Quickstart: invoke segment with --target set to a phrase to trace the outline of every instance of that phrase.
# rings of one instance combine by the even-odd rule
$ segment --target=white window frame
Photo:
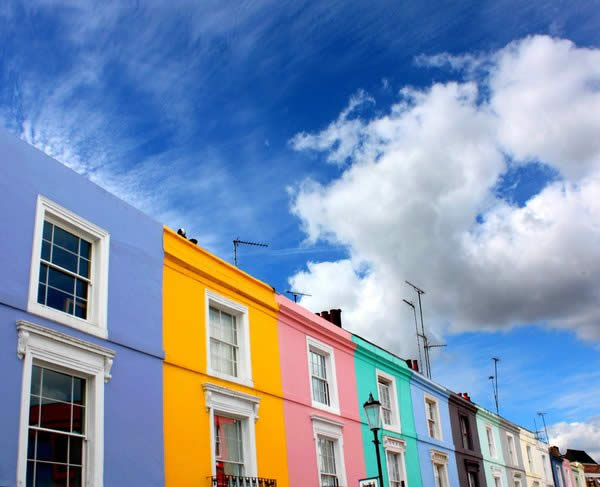
[[[206,289],[205,296],[205,314],[206,348],[207,374],[216,377],[250,387],[253,387],[249,326],[248,311],[247,307],[221,295],[209,289]],[[214,307],[231,315],[235,316],[238,332],[238,349],[239,353],[238,366],[238,375],[234,376],[217,371],[212,368],[210,342],[211,338],[210,333],[210,307]]]
[[[506,433],[508,454],[511,465],[516,465],[518,464],[516,455],[515,444],[515,440],[513,435],[509,433]]]
[[[398,397],[396,385],[396,381],[394,376],[378,369],[376,369],[376,376],[378,396],[379,398],[379,379],[381,378],[390,385],[391,408],[391,412],[393,423],[391,424],[387,424],[383,422],[383,414],[382,417],[382,424],[384,429],[395,432],[401,433],[401,421],[398,402]]]
[[[312,337],[306,336],[307,356],[308,376],[312,407],[320,409],[335,414],[339,415],[340,413],[337,383],[337,377],[335,363],[334,348]],[[327,375],[327,380],[329,387],[329,393],[330,405],[324,404],[315,400],[313,392],[312,381],[312,374],[310,356],[311,351],[315,352],[324,356]]]
[[[18,321],[16,326],[18,334],[17,351],[18,358],[23,360],[23,368],[18,443],[17,476],[17,487],[26,486],[27,452],[32,365],[50,368],[85,378],[87,382],[86,427],[86,442],[83,478],[86,486],[103,487],[104,434],[104,384],[111,379],[111,369],[115,355],[114,351],[80,339],[25,321]]]
[[[533,454],[533,450],[531,446],[532,445],[526,445],[526,452],[528,464],[529,469],[531,473],[536,473],[536,468]]]
[[[500,469],[494,468],[492,468],[491,473],[494,480],[494,487],[496,486],[496,478],[499,482],[498,485],[500,486],[498,487],[503,487],[502,476]]]
[[[390,469],[388,461],[387,453],[389,452],[399,454],[401,459],[401,465],[400,465],[404,481],[405,487],[408,487],[408,479],[407,475],[405,454],[406,450],[406,442],[400,439],[384,435],[383,438],[383,442],[384,450],[386,454],[386,462],[388,478],[388,484],[390,484]]]
[[[220,415],[232,417],[242,421],[242,428],[244,463],[244,476],[251,477],[257,477],[256,440],[255,423],[258,419],[259,397],[233,390],[210,383],[203,383],[202,387],[204,392],[206,409],[209,414],[210,433],[211,470],[212,476],[216,476],[216,461],[214,415]]]
[[[318,443],[319,437],[325,438],[334,441],[335,451],[336,473],[339,479],[339,486],[347,486],[343,440],[343,429],[344,423],[320,416],[316,415],[311,415],[315,448],[317,471],[319,486],[322,487],[319,459],[319,448]]]
[[[425,420],[427,432],[429,437],[443,442],[443,434],[441,420],[440,416],[439,401],[436,397],[425,393],[424,396],[425,416]],[[428,412],[428,402],[432,402],[435,404],[436,420],[436,424],[437,436],[430,436],[429,431],[429,427],[428,422],[429,420],[427,416]]]
[[[27,309],[29,312],[102,338],[107,338],[107,303],[110,236],[108,232],[44,197],[38,194],[33,237],[29,292]],[[92,244],[92,254],[90,274],[90,284],[88,290],[88,299],[87,318],[83,319],[37,302],[43,228],[45,219],[85,240]]]
[[[515,474],[514,473],[513,480],[514,487],[522,487],[521,477],[519,475]]]
[[[548,468],[547,457],[544,453],[540,453],[541,460],[544,474],[544,477],[546,481],[547,484],[549,482],[547,482],[550,478],[550,477],[548,473]]]
[[[496,440],[494,436],[494,432],[492,427],[490,424],[486,424],[488,425],[485,425],[486,433],[486,441],[488,445],[489,453],[491,458],[497,459],[498,457],[497,447],[496,444]],[[489,439],[491,439],[491,444],[489,440]]]
[[[448,467],[449,459],[448,455],[444,452],[432,449],[430,452],[434,479],[434,485],[435,487],[436,466],[444,466],[444,487],[450,487],[449,478]]]

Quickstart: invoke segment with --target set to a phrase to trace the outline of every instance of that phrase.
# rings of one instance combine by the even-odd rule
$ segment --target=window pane
[[[82,465],[82,444],[83,440],[79,437],[71,437],[69,441],[70,441],[69,450],[69,464]]]
[[[40,395],[41,385],[41,368],[37,366],[33,366],[32,368],[31,387],[31,394],[38,395]]]
[[[52,238],[52,229],[53,225],[45,220],[43,227],[43,239],[49,240],[49,242]]]
[[[69,487],[81,487],[82,483],[82,468],[80,467],[74,466],[70,466],[69,469]]]
[[[57,226],[55,226],[54,231],[54,239],[53,241],[55,245],[58,245],[74,253],[78,253],[79,243],[79,238],[72,234],[73,233],[68,232]]]
[[[40,401],[39,397],[31,395],[30,398],[29,421],[29,425],[36,426],[39,424],[40,406]]]
[[[27,487],[33,487],[34,483],[34,467],[35,465],[33,461],[28,461],[27,463],[26,484]]]
[[[91,260],[91,243],[88,242],[82,239],[80,239],[80,256],[81,256],[86,259]]]
[[[73,307],[73,296],[57,290],[48,287],[47,292],[47,300],[46,305],[55,309],[57,309],[71,314]]]
[[[85,408],[77,405],[73,405],[73,417],[72,432],[75,433],[84,434],[84,430]]]
[[[41,258],[46,261],[50,261],[50,252],[51,246],[50,242],[43,240],[42,243]]]
[[[65,273],[59,271],[50,267],[48,277],[48,285],[73,295],[74,291],[75,278]]]
[[[89,278],[89,273],[90,263],[87,259],[80,258],[79,261],[79,269],[78,274],[84,277]]]
[[[71,403],[57,402],[51,399],[42,398],[41,413],[40,427],[54,430],[70,432],[71,427]]]
[[[76,299],[75,304],[75,316],[84,319],[87,317],[87,302],[80,299]]]
[[[37,451],[36,453],[38,461],[49,461],[66,463],[67,459],[68,436],[60,433],[54,433],[43,431],[37,431]]]
[[[42,396],[46,398],[57,399],[61,401],[70,402],[71,400],[72,380],[72,376],[48,369],[43,369],[42,380]]]
[[[67,487],[67,467],[64,465],[47,464],[43,463],[36,463],[36,478],[35,487]]]
[[[40,284],[38,287],[38,303],[42,304],[46,304],[46,286]]]
[[[41,264],[40,267],[39,282],[45,284],[46,284],[47,280],[47,276],[48,266],[44,264]]]
[[[85,380],[77,377],[73,377],[73,402],[76,404],[83,405],[85,398]]]
[[[35,447],[36,431],[32,429],[30,429],[28,433],[28,441],[27,458],[30,459],[35,459]]]
[[[77,272],[77,255],[56,246],[53,246],[52,255],[52,263],[63,268],[68,270],[72,272]]]

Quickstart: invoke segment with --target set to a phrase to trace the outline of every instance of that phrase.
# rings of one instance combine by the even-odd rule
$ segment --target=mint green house
[[[500,418],[495,414],[482,407],[478,406],[476,417],[477,427],[483,459],[486,482],[489,487],[512,487],[513,484],[508,482],[503,451],[500,434]]]
[[[375,449],[373,442],[373,434],[369,428],[362,404],[368,399],[370,393],[382,403],[382,415],[383,431],[379,433],[379,438],[382,443],[380,448],[384,485],[391,487],[422,487],[413,412],[410,383],[411,371],[404,360],[365,340],[355,334],[352,339],[357,346],[355,353],[355,367],[360,416],[362,424],[362,436],[364,456],[367,477],[376,477],[378,473]]]

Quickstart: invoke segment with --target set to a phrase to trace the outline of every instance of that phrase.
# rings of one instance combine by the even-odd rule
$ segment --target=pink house
[[[311,312],[282,296],[276,296],[279,307],[278,323],[289,478],[291,487],[319,486],[326,487],[358,485],[358,480],[365,477],[365,467],[363,454],[355,372],[354,355],[355,346],[350,333],[341,328],[340,311],[334,310],[328,315],[337,325]]]

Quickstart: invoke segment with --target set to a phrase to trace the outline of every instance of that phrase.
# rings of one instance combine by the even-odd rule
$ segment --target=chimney
[[[331,322],[331,320],[330,315],[328,311],[322,311],[320,314],[320,316],[326,320]]]
[[[406,361],[408,368],[412,370],[413,368],[412,361],[413,360],[409,359],[404,360]]]
[[[330,321],[335,325],[341,328],[342,326],[341,316],[342,310],[340,309],[331,309],[329,313],[330,313]]]
[[[463,398],[468,401],[471,402],[471,399],[468,393],[464,392],[466,393],[462,393]]]
[[[558,447],[556,446],[550,446],[549,451],[552,456],[556,457],[560,457],[560,451]]]
[[[419,372],[419,368],[418,361],[419,360],[415,359],[413,361],[413,370],[417,372]]]

